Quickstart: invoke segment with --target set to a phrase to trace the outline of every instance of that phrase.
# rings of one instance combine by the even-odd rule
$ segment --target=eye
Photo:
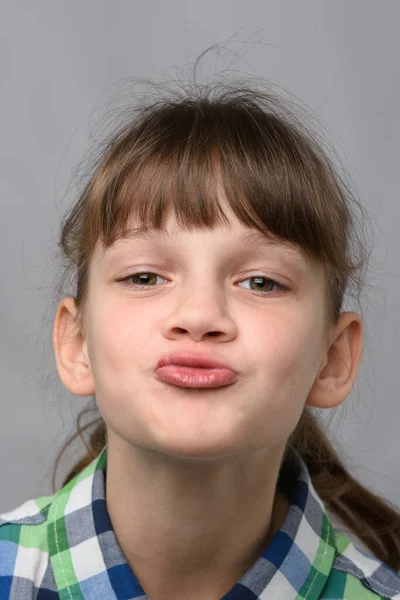
[[[164,278],[156,273],[151,271],[140,271],[131,274],[124,278],[116,280],[131,288],[144,289],[151,287],[156,287],[153,285],[147,285],[148,282],[155,281],[158,277]],[[254,288],[251,288],[256,294],[265,296],[272,295],[272,289],[262,289],[264,288],[274,286],[280,291],[287,291],[289,288],[262,274],[257,275],[245,279],[241,281],[254,281]],[[133,280],[135,279],[141,283],[130,283],[129,280]]]
[[[142,289],[149,287],[153,287],[155,286],[143,285],[149,280],[159,277],[164,278],[157,274],[153,272],[149,271],[139,272],[133,273],[122,279],[116,280],[119,282],[124,282],[129,287],[133,287],[137,288]],[[129,280],[137,278],[141,283],[136,283],[130,284]]]
[[[263,275],[255,275],[241,281],[254,281],[255,289],[251,288],[252,290],[257,292],[263,295],[271,295],[271,290],[267,290],[262,288],[273,286],[276,286],[279,291],[286,291],[289,289],[282,284],[281,284],[274,280]]]

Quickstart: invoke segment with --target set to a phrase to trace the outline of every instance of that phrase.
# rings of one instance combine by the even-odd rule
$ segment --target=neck
[[[272,453],[271,448],[245,456],[228,457],[217,461],[184,460],[144,448],[135,448],[111,433],[108,439],[106,489],[107,506],[114,531],[127,560],[146,593],[153,592],[152,599],[166,592],[177,600],[180,595],[193,598],[194,590],[203,590],[207,584],[208,599],[212,598],[211,585],[217,599],[229,590],[244,574],[268,545],[284,520],[290,505],[289,500],[275,491],[282,453]]]

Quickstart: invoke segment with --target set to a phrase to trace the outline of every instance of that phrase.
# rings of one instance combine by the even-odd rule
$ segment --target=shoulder
[[[334,528],[336,555],[326,585],[323,590],[321,599],[341,598],[355,600],[374,600],[378,599],[391,600],[400,600],[400,574],[395,571],[362,548],[361,544],[357,545],[357,540],[351,541],[350,537]]]
[[[44,598],[51,600],[59,598],[56,580],[57,575],[54,570],[58,555],[68,554],[69,544],[68,532],[74,534],[77,527],[86,527],[85,517],[79,509],[87,507],[92,501],[92,475],[99,461],[96,460],[78,474],[62,488],[53,494],[28,500],[13,510],[0,514],[0,600],[19,600],[23,598]],[[80,516],[71,525],[70,516],[74,512]]]
[[[19,525],[34,525],[43,523],[47,518],[48,511],[56,494],[30,499],[26,501],[17,507],[4,513],[0,513],[0,528],[10,524]]]
[[[49,569],[49,554],[47,528],[47,518],[54,496],[45,496],[28,500],[16,508],[0,515],[0,598],[32,597],[34,587],[39,588]]]

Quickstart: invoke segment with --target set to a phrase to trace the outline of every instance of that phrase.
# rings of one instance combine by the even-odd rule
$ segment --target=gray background
[[[225,69],[236,51],[241,57],[230,68],[269,79],[287,89],[322,117],[354,183],[355,191],[375,221],[373,247],[364,316],[364,352],[355,387],[332,421],[330,432],[347,463],[363,483],[400,507],[399,427],[400,403],[398,390],[400,305],[399,266],[399,203],[400,7],[396,1],[288,1],[278,0],[130,1],[2,1],[0,24],[0,193],[1,213],[0,257],[1,279],[0,341],[2,386],[0,433],[0,512],[5,512],[30,498],[51,493],[50,476],[56,454],[67,435],[73,432],[75,416],[88,400],[70,395],[58,378],[52,347],[52,330],[56,307],[53,303],[54,254],[61,217],[74,199],[74,190],[68,189],[75,168],[89,146],[89,124],[120,81],[131,77],[174,78],[174,65],[182,70],[209,46],[219,42],[229,50],[221,62],[216,55],[209,55],[207,73]],[[58,483],[84,448],[78,445],[75,451],[66,454],[59,471]]]

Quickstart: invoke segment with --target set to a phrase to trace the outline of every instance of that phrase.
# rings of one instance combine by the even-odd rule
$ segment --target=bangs
[[[221,206],[221,193],[237,218],[245,227],[255,228],[270,238],[286,245],[298,248],[308,257],[325,264],[334,253],[332,244],[337,243],[337,238],[332,238],[333,225],[326,207],[333,190],[320,184],[325,166],[298,132],[273,115],[252,107],[251,113],[230,103],[215,106],[208,101],[194,105],[163,105],[152,119],[144,118],[122,134],[103,163],[91,189],[92,210],[89,225],[93,239],[100,238],[106,249],[128,232],[128,221],[133,220],[137,229],[164,229],[168,213],[172,210],[180,227],[185,230],[212,228],[230,223]]]

